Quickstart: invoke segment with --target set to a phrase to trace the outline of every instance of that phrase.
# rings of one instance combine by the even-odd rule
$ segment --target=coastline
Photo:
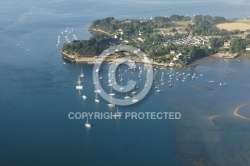
[[[230,59],[226,58],[219,57],[215,54],[210,56],[209,56],[198,59],[194,61],[187,65],[182,65],[180,64],[174,65],[170,63],[162,63],[152,62],[150,63],[154,66],[164,67],[175,68],[184,68],[189,67],[193,68],[201,64],[214,62],[222,60],[239,61],[250,60],[250,56],[247,54],[238,55],[237,57],[231,58]],[[74,63],[81,63],[94,64],[99,62],[99,58],[96,57],[98,56],[94,56],[94,57],[90,55],[86,57],[80,57],[76,55],[71,55],[61,51],[62,58],[67,61]],[[119,59],[117,58],[109,58],[104,60],[106,62],[119,62]],[[136,58],[132,60],[134,61],[132,62],[139,63],[145,63],[142,59]],[[129,59],[128,61],[130,61]]]
[[[62,58],[67,61],[74,63],[81,63],[94,64],[100,62],[100,59],[96,57],[98,56],[90,57],[92,56],[86,57],[80,57],[76,55],[71,55],[66,53],[62,51],[61,52]],[[151,62],[152,65],[162,67],[168,67],[181,68],[186,67],[180,64],[174,65],[170,63],[163,63]],[[148,62],[144,62],[142,59],[136,58],[132,59],[134,60],[128,60],[128,62],[142,63],[146,63],[145,64]],[[121,61],[117,58],[107,58],[109,59],[105,59],[104,62],[119,62]]]
[[[198,59],[192,62],[187,66],[192,67],[194,67],[198,65],[207,63],[216,62],[221,60],[232,61],[239,61],[250,60],[250,56],[247,54],[238,55],[237,57],[228,59],[229,58],[225,58],[219,57],[215,54],[215,55],[208,56],[200,59]]]

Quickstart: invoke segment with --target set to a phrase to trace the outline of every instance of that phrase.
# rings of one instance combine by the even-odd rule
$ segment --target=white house
[[[224,48],[229,48],[231,43],[229,42],[231,41],[227,41],[225,42],[224,43]]]
[[[175,54],[175,50],[170,50],[170,54]]]
[[[246,51],[250,51],[250,45],[247,45],[246,47]]]

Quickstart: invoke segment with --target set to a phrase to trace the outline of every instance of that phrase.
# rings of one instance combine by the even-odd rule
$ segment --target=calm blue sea
[[[111,166],[149,166],[176,165],[190,156],[191,152],[196,150],[189,147],[195,145],[202,148],[201,152],[207,157],[210,164],[228,165],[233,164],[246,165],[250,164],[247,154],[249,154],[249,122],[244,119],[238,119],[233,116],[233,111],[238,105],[247,104],[242,111],[242,115],[250,117],[249,109],[250,93],[250,60],[240,61],[219,61],[200,65],[195,68],[163,70],[166,79],[169,73],[183,73],[198,76],[197,80],[193,81],[189,78],[185,82],[173,80],[173,88],[163,85],[161,93],[156,93],[154,86],[145,99],[137,104],[127,107],[121,107],[119,111],[130,112],[154,112],[171,112],[175,111],[183,113],[181,120],[91,120],[92,127],[88,130],[84,127],[85,120],[68,120],[68,112],[105,112],[112,111],[107,107],[107,103],[101,98],[99,105],[94,102],[94,88],[92,78],[92,65],[85,65],[64,63],[59,52],[66,39],[72,40],[74,34],[79,39],[87,39],[90,35],[86,30],[93,20],[110,16],[120,19],[129,18],[147,18],[159,15],[163,16],[175,14],[193,15],[202,14],[218,15],[228,17],[247,17],[250,13],[248,4],[220,2],[195,1],[132,1],[128,0],[110,1],[51,0],[37,1],[26,0],[22,1],[1,1],[0,13],[0,166],[7,166],[23,165],[28,166],[40,165],[81,166],[79,165],[94,166],[104,165]],[[85,75],[83,91],[79,94],[75,89],[77,76],[82,68]],[[195,131],[198,135],[198,145],[189,134]],[[89,97],[86,101],[82,100],[81,93]],[[209,116],[221,116],[216,119],[210,121]],[[162,69],[158,69],[158,83]],[[220,82],[226,82],[226,86],[219,86]],[[71,34],[65,35],[66,30],[71,30]],[[103,70],[103,75],[107,70],[107,64]],[[57,47],[58,36],[60,36],[60,42]],[[212,79],[215,83],[208,83]]]

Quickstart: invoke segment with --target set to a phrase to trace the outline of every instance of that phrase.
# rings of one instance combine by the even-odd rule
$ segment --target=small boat
[[[87,98],[87,96],[83,95],[82,96],[83,100],[86,100]]]
[[[113,90],[112,86],[112,84],[110,87],[110,91],[109,96],[115,96],[115,93],[112,92],[112,88]]]
[[[112,103],[112,95],[110,98],[110,103],[108,103],[108,107],[115,107],[115,104]]]
[[[162,91],[159,89],[157,89],[156,92],[159,93]]]
[[[130,99],[130,96],[125,96],[124,99]]]
[[[132,94],[136,94],[138,92],[134,91],[132,92],[130,93]]]
[[[138,102],[138,99],[134,99],[136,98],[132,99],[133,104],[134,103]]]
[[[83,86],[79,85],[77,87],[76,85],[76,90],[82,90],[83,88]]]
[[[108,107],[115,107],[115,104],[111,103],[110,104],[109,102]]]
[[[120,77],[120,82],[122,82],[123,81],[122,74],[120,75],[121,79]]]
[[[94,102],[95,101],[97,103],[99,103],[98,94],[96,93]]]
[[[76,83],[79,84],[83,83],[82,82],[80,78],[80,76],[78,76],[78,79]]]
[[[130,99],[130,96],[127,95],[127,90],[126,92],[126,97],[125,95],[124,99]]]
[[[130,93],[132,94],[136,94],[137,93],[134,88],[132,92]]]
[[[90,125],[87,121],[87,123],[85,123],[85,127],[87,128],[91,128],[91,123]]]
[[[88,123],[88,116],[87,118],[87,122],[86,120],[85,127],[87,128],[91,128],[91,124]]]
[[[157,88],[156,92],[159,93],[161,92],[159,85],[155,88]]]
[[[82,90],[83,88],[83,86],[81,84],[82,82],[79,76],[78,75],[78,79],[76,83],[77,83],[76,90]]]
[[[222,86],[226,85],[226,83],[221,83],[218,85]]]
[[[196,78],[193,74],[192,79],[192,80],[196,80],[194,79]]]
[[[98,89],[93,92],[97,93],[101,93],[101,90]]]
[[[96,84],[96,89],[93,91],[96,93],[101,93],[101,91],[102,90],[98,89],[98,84]]]
[[[82,71],[82,67],[81,69],[81,72],[79,76],[80,78],[84,78],[84,75]]]
[[[133,104],[134,103],[138,102],[138,99],[135,98],[135,94],[132,100]]]
[[[113,96],[115,95],[115,93],[111,93],[108,95]]]
[[[99,79],[102,80],[103,78],[101,75],[100,71],[99,73]]]

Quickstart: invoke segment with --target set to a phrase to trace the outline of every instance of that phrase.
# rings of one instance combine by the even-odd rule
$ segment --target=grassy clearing
[[[216,27],[220,29],[225,29],[229,31],[236,30],[245,31],[249,29],[250,29],[250,22],[248,23],[238,22],[239,21],[235,22],[227,23],[217,24]]]

